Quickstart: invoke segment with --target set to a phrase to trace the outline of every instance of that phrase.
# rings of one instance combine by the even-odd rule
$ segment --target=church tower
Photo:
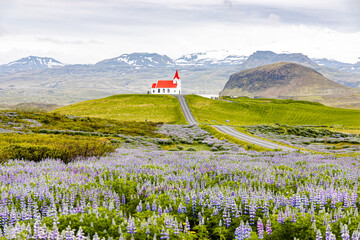
[[[175,84],[177,84],[177,88],[178,92],[176,93],[181,94],[181,80],[179,76],[178,70],[177,69],[174,77],[173,80],[174,85]]]

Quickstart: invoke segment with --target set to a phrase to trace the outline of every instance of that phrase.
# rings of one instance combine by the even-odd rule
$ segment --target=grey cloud
[[[70,33],[79,35],[90,36],[104,34],[132,34],[137,28],[152,27],[189,27],[199,24],[208,24],[228,22],[238,24],[271,24],[275,22],[285,24],[299,24],[321,26],[342,31],[360,31],[359,14],[350,8],[345,12],[337,12],[337,10],[303,9],[291,7],[271,7],[263,5],[252,5],[229,0],[220,0],[218,5],[211,4],[198,6],[194,4],[187,8],[180,8],[172,7],[167,4],[138,2],[107,0],[103,1],[93,0],[56,0],[50,1],[40,0],[36,1],[20,0],[12,0],[17,2],[16,8],[11,8],[7,11],[2,11],[2,18],[7,28],[19,32],[34,32],[40,35],[48,35],[43,32],[49,33],[54,32],[65,35]],[[357,4],[360,0],[346,0],[353,5]],[[56,44],[81,44],[59,42]]]

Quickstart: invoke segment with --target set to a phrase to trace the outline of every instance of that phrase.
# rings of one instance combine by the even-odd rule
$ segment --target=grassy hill
[[[252,99],[248,98],[224,99],[232,102],[215,100],[209,99],[194,95],[187,95],[186,98],[189,106],[197,121],[201,123],[243,125],[274,124],[276,123],[290,125],[342,125],[349,127],[360,127],[360,111],[356,110],[328,107],[318,103],[290,100],[264,99]]]
[[[68,115],[85,116],[118,120],[123,121],[136,121],[140,122],[145,120],[155,122],[174,123],[183,124],[187,123],[182,113],[180,105],[178,101],[175,97],[167,95],[128,94],[123,95],[116,95],[105,98],[86,101],[70,105],[54,110],[54,112]]]

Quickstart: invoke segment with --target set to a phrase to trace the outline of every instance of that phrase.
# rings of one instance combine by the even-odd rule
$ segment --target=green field
[[[133,121],[144,122],[145,120],[155,122],[186,124],[186,121],[182,113],[180,105],[177,98],[169,95],[123,94],[125,95],[116,95],[105,98],[86,101],[70,105],[54,110],[54,112],[69,115],[73,115],[77,116],[103,118],[124,121]]]
[[[114,151],[119,144],[127,141],[123,136],[127,136],[131,142],[132,136],[135,139],[143,137],[148,138],[164,137],[164,135],[156,132],[158,127],[162,124],[149,122],[121,121],[102,119],[98,118],[66,116],[56,113],[33,112],[27,111],[0,111],[0,163],[9,159],[25,159],[33,161],[40,161],[45,158],[53,158],[60,159],[65,162],[69,162],[79,157],[101,156]]]
[[[327,125],[325,126],[339,125],[356,128],[360,126],[360,110],[345,109],[329,107],[316,103],[302,101],[286,100],[264,99],[237,98],[235,99],[230,98],[223,100],[213,100],[194,95],[187,95],[186,99],[191,110],[196,119],[199,123],[216,124],[243,125],[273,124],[300,125]]]

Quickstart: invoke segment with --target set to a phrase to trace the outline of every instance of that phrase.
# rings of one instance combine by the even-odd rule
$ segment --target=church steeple
[[[177,69],[174,77],[173,80],[177,79],[180,80],[179,74]]]

